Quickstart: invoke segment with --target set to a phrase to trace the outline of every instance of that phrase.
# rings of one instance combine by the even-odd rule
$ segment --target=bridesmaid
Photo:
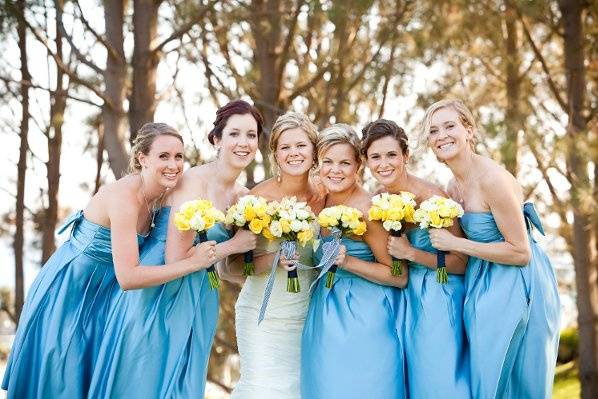
[[[162,285],[125,294],[120,298],[117,311],[112,315],[99,364],[90,397],[161,398],[199,398],[204,396],[208,362],[218,317],[218,291],[210,288],[204,269]],[[188,169],[178,185],[169,196],[156,221],[156,226],[142,250],[142,259],[149,264],[158,265],[184,257],[193,244],[195,232],[179,232],[172,221],[175,210],[185,201],[202,198],[212,201],[215,207],[223,211],[248,190],[236,182],[240,174],[254,158],[258,145],[258,138],[262,130],[262,118],[256,108],[241,100],[235,100],[217,110],[214,127],[207,138],[219,151],[215,161]],[[208,238],[217,242],[215,259],[219,260],[233,253],[244,252],[255,247],[255,235],[241,229],[231,238],[221,223],[208,230]]]
[[[392,276],[390,268],[391,260],[386,247],[388,234],[379,223],[369,222],[366,216],[367,230],[362,239],[343,237],[342,242],[345,248],[336,259],[337,269],[334,284],[331,289],[325,287],[325,278],[319,279],[312,296],[302,338],[301,393],[303,398],[406,398],[403,350],[396,322],[398,306],[394,287],[405,288],[408,272],[399,277]],[[343,124],[336,124],[322,131],[318,140],[317,151],[320,162],[319,176],[328,193],[325,206],[344,205],[357,208],[367,216],[372,196],[359,185],[359,174],[361,163],[359,139],[352,128]],[[322,256],[320,244],[316,257],[317,262]]]
[[[147,123],[138,132],[132,151],[130,173],[113,183],[105,185],[93,196],[85,209],[71,216],[59,232],[72,226],[70,238],[56,251],[43,267],[29,290],[2,385],[10,398],[87,398],[89,385],[108,317],[121,291],[160,283],[206,267],[214,258],[214,243],[206,243],[199,246],[184,259],[160,268],[141,266],[139,259],[139,246],[145,237],[138,232],[147,232],[153,219],[153,209],[167,190],[175,186],[180,176],[183,165],[183,140],[176,130],[163,123]]]
[[[406,306],[404,318],[398,320],[404,336],[409,392],[411,398],[470,398],[468,355],[462,317],[465,291],[463,276],[468,258],[461,254],[452,252],[446,256],[446,263],[449,274],[448,284],[437,284],[436,279],[436,250],[432,246],[427,231],[409,225],[406,234],[399,238],[388,237],[388,251],[393,257],[409,261],[409,286],[402,292]],[[373,177],[383,185],[384,191],[392,193],[407,191],[415,194],[418,204],[434,195],[447,196],[440,188],[409,173],[406,166],[409,158],[408,139],[403,129],[391,120],[380,119],[367,125],[362,132],[362,152]],[[456,222],[449,230],[457,236],[464,236]]]
[[[277,241],[268,242],[260,236],[255,254],[255,275],[247,277],[235,306],[237,341],[240,357],[240,378],[232,394],[233,399],[251,398],[274,399],[300,397],[299,374],[301,351],[301,335],[309,301],[309,287],[315,276],[313,270],[298,270],[301,289],[299,293],[286,292],[287,270],[294,267],[297,260],[306,265],[312,265],[312,244],[297,248],[298,253],[295,259],[282,259],[276,273],[271,296],[264,320],[258,325],[258,315],[272,263],[279,245]],[[294,196],[300,201],[305,201],[316,214],[323,207],[323,195],[310,176],[315,160],[316,128],[304,114],[289,112],[279,117],[273,125],[269,143],[272,163],[276,177],[265,180],[251,190],[251,194],[259,195],[270,201]],[[229,277],[242,275],[242,266],[237,257],[228,264]]]
[[[475,153],[473,147],[477,127],[470,111],[459,100],[444,100],[431,105],[425,113],[422,134],[437,158],[451,169],[454,178],[448,188],[451,196],[462,203],[466,212],[460,223],[468,239],[456,236],[444,228],[430,232],[432,244],[436,249],[460,252],[470,257],[465,278],[466,296],[464,307],[464,324],[470,347],[472,397],[479,398],[550,398],[557,352],[559,333],[559,300],[554,272],[550,262],[531,234],[534,228],[544,235],[540,220],[531,203],[524,203],[521,187],[510,173],[490,159]]]

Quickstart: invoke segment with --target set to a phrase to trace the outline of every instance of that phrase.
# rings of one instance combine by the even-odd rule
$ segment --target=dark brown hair
[[[362,129],[362,135],[361,152],[367,159],[367,150],[372,143],[377,140],[387,136],[392,137],[398,141],[403,155],[407,155],[409,151],[408,144],[408,138],[404,130],[393,121],[385,119],[380,119],[369,123]]]
[[[263,117],[256,107],[243,100],[234,100],[219,108],[216,113],[216,119],[213,124],[214,126],[208,135],[208,139],[211,144],[215,144],[214,139],[216,138],[221,139],[222,137],[223,130],[229,118],[233,115],[240,115],[249,114],[253,116],[257,124],[258,139],[263,130]]]

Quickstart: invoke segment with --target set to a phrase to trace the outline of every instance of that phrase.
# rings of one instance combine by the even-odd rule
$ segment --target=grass
[[[578,369],[576,361],[571,361],[571,362],[556,366],[555,377],[553,391],[553,399],[571,399],[580,398],[581,392],[581,388],[578,376]]]

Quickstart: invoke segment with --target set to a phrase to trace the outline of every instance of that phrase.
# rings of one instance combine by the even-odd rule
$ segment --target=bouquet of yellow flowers
[[[183,231],[193,230],[197,232],[200,243],[207,241],[207,231],[218,222],[223,222],[225,218],[224,214],[213,206],[212,202],[207,200],[194,200],[183,203],[178,211],[174,214],[174,223],[178,230]],[[209,284],[212,289],[216,289],[220,287],[220,280],[213,264],[207,268]]]
[[[295,197],[287,197],[278,202],[274,201],[269,204],[271,219],[270,225],[264,229],[263,234],[266,238],[273,239],[282,239],[281,248],[282,254],[288,259],[294,257],[297,241],[302,247],[314,238],[314,231],[313,224],[315,217],[309,206],[304,202],[298,202]],[[287,291],[296,293],[300,291],[300,286],[296,269],[288,272]]]
[[[329,245],[324,244],[322,250],[323,254],[322,259],[327,261],[321,263],[323,268],[322,273],[327,272],[325,286],[331,289],[334,282],[335,273],[338,266],[332,263],[338,254],[341,236],[349,236],[353,235],[360,236],[364,234],[367,228],[364,220],[362,212],[355,208],[341,205],[326,208],[321,211],[318,216],[318,222],[321,227],[329,229],[334,237],[334,242]]]
[[[452,226],[455,218],[463,216],[464,212],[460,204],[450,199],[435,195],[421,203],[418,209],[415,211],[414,218],[422,229],[435,228],[444,228]],[[437,281],[442,284],[448,283],[448,275],[446,271],[445,257],[446,253],[443,251],[437,251]]]
[[[260,234],[270,225],[271,217],[268,212],[269,208],[266,199],[258,196],[250,195],[246,195],[238,199],[237,203],[230,207],[227,212],[225,222],[228,225],[232,225],[249,230],[255,234]],[[253,261],[253,251],[244,252],[244,276],[249,276],[254,274],[255,268]]]
[[[381,221],[385,230],[389,231],[392,236],[399,237],[402,235],[403,223],[414,223],[414,216],[416,204],[414,194],[409,192],[404,191],[399,194],[380,193],[372,198],[372,204],[369,210],[368,215],[370,221]],[[393,257],[392,262],[391,272],[393,276],[402,276],[402,269],[400,260]]]

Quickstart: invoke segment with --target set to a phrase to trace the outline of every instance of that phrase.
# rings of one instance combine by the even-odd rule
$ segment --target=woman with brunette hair
[[[403,337],[410,398],[469,398],[469,362],[462,318],[465,291],[463,275],[466,267],[467,256],[452,252],[446,255],[446,266],[449,276],[447,285],[436,282],[436,250],[431,244],[428,232],[412,225],[408,225],[405,233],[400,237],[388,237],[388,251],[393,257],[409,261],[409,284],[401,294],[400,300],[405,303],[404,314],[396,321]],[[383,187],[382,191],[397,194],[404,191],[414,193],[416,202],[420,203],[435,195],[447,197],[446,193],[438,187],[408,172],[407,167],[409,156],[408,138],[404,130],[391,120],[380,119],[368,124],[362,131],[362,152],[372,175]],[[456,222],[450,229],[456,236],[462,237],[463,233]]]
[[[139,245],[143,242],[154,219],[153,209],[166,190],[176,185],[183,167],[183,140],[176,130],[164,123],[150,123],[143,126],[138,133],[132,150],[130,173],[115,182],[101,187],[85,208],[70,217],[58,232],[71,228],[70,238],[53,254],[43,267],[29,290],[2,385],[9,398],[87,398],[92,374],[98,366],[96,362],[101,353],[100,344],[106,333],[105,327],[122,291],[161,283],[205,267],[215,259],[214,243],[205,243],[192,250],[185,259],[157,268],[146,265],[139,255]]]
[[[540,220],[532,204],[523,202],[524,197],[520,185],[509,172],[492,160],[476,153],[473,148],[477,131],[474,117],[460,100],[443,100],[429,107],[424,117],[422,136],[438,159],[449,167],[454,177],[449,186],[450,195],[466,209],[460,223],[467,238],[458,237],[446,229],[434,229],[430,233],[432,245],[439,250],[464,253],[470,257],[465,277],[466,293],[464,308],[464,324],[470,348],[471,384],[472,396],[476,398],[551,398],[559,335],[559,299],[555,275],[549,260],[532,236],[532,229],[544,233]]]
[[[240,378],[232,394],[232,398],[265,398],[300,398],[299,372],[301,357],[301,334],[310,298],[309,287],[316,274],[311,270],[297,270],[301,291],[297,293],[287,292],[287,270],[294,268],[297,261],[305,265],[312,265],[312,248],[310,242],[304,247],[298,246],[296,257],[292,259],[281,258],[275,277],[264,320],[258,326],[258,316],[274,257],[280,245],[278,241],[267,242],[265,238],[259,237],[255,257],[255,274],[246,278],[236,304],[236,331],[241,365]],[[279,201],[285,197],[296,197],[298,201],[306,202],[317,215],[323,204],[323,195],[309,176],[316,160],[315,147],[317,136],[317,129],[304,114],[290,112],[278,117],[273,126],[269,142],[275,176],[259,184],[251,190],[251,194],[262,196],[269,201]],[[227,271],[229,276],[241,276],[243,268],[239,256],[228,263]]]
[[[163,398],[199,398],[204,396],[208,362],[218,317],[218,290],[210,288],[205,267],[198,271],[159,286],[124,294],[115,313],[111,316],[109,333],[104,341],[103,365],[94,377],[92,397]],[[248,190],[237,183],[237,178],[254,158],[262,128],[262,117],[255,107],[242,100],[235,100],[218,109],[214,126],[208,137],[219,153],[214,161],[188,169],[179,184],[168,197],[157,218],[156,225],[142,251],[142,259],[148,263],[158,265],[185,257],[194,242],[195,232],[177,230],[173,221],[175,211],[186,201],[198,199],[209,200],[223,212]],[[254,248],[256,239],[250,231],[238,230],[234,235],[227,231],[221,223],[207,231],[208,239],[216,241],[214,263],[232,254],[245,252]],[[131,381],[143,381],[138,384]]]

